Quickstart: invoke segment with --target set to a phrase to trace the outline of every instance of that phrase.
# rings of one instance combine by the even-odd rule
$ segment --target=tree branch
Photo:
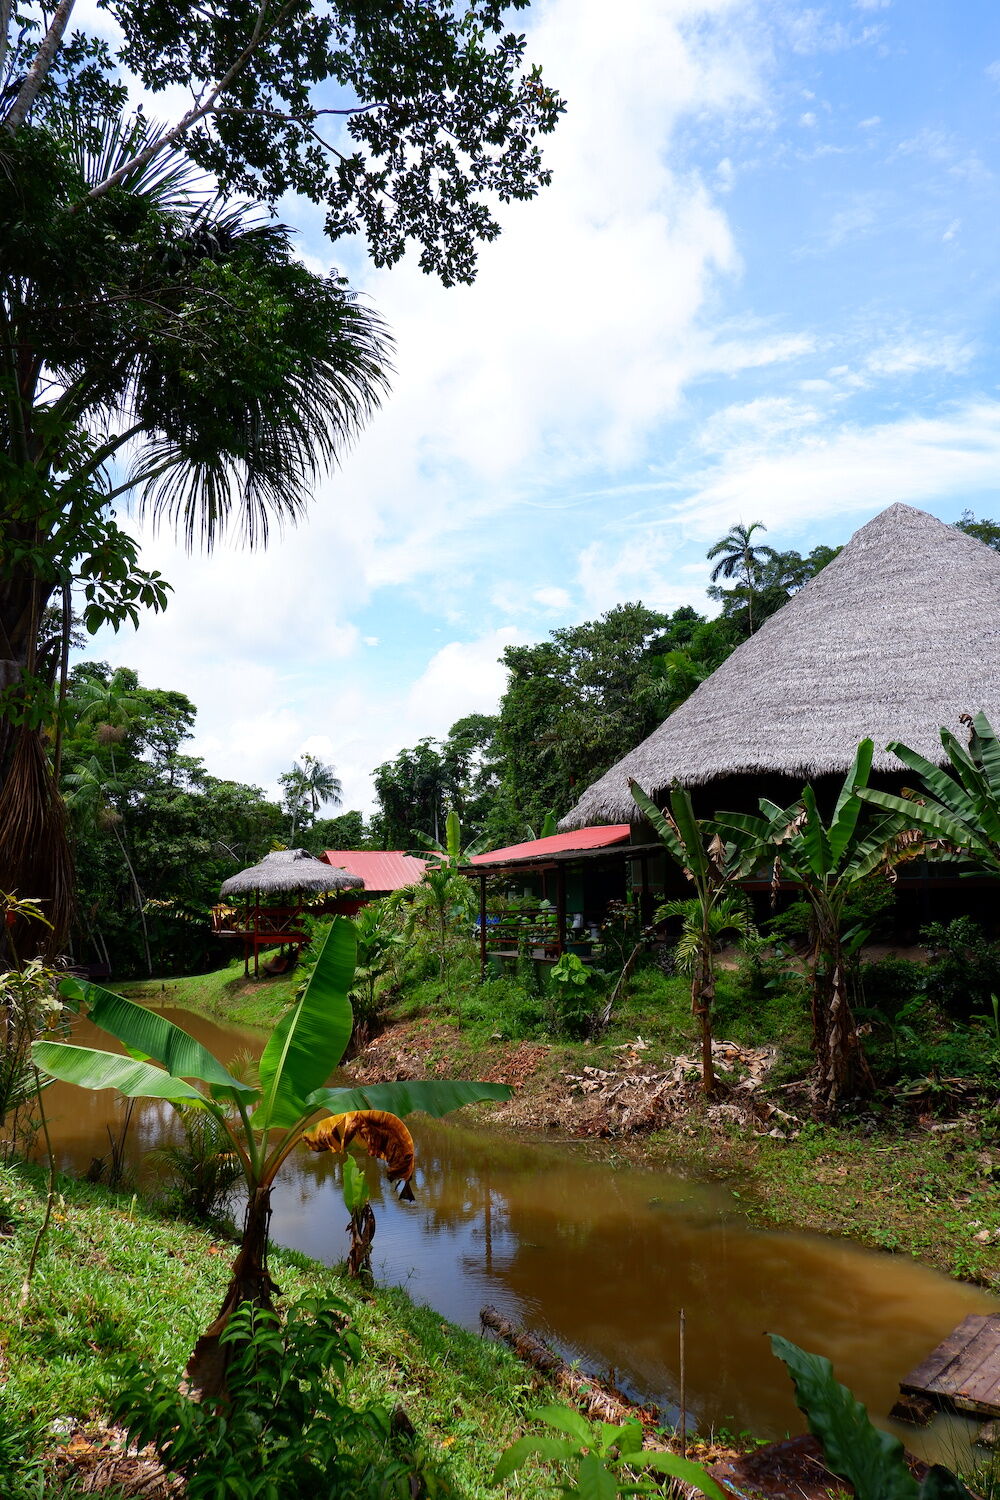
[[[252,58],[265,36],[265,21],[269,0],[261,0],[252,34],[246,47],[222,78],[208,90],[207,95],[186,112],[177,123],[135,156],[90,190],[83,202],[88,202],[103,195],[133,173],[144,167],[161,151],[171,146],[195,124],[211,112],[217,99],[226,91]],[[286,0],[267,29],[272,31],[292,8],[295,0]]]
[[[5,128],[12,134],[23,124],[52,64],[60,46],[75,0],[59,0],[47,32],[17,95],[3,122]],[[6,41],[6,29],[3,35]]]

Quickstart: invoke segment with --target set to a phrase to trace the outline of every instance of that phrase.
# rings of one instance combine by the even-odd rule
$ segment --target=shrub
[[[178,1390],[175,1375],[152,1372],[133,1362],[124,1368],[121,1388],[114,1401],[115,1414],[138,1445],[153,1444],[165,1468],[184,1477],[188,1500],[209,1500],[223,1493],[235,1500],[296,1500],[305,1495],[320,1495],[331,1500],[359,1500],[400,1493],[448,1494],[437,1477],[402,1452],[393,1431],[406,1430],[379,1407],[355,1409],[348,1404],[344,1389],[348,1371],[361,1357],[360,1341],[349,1329],[347,1305],[334,1298],[306,1298],[290,1308],[283,1326],[275,1314],[242,1304],[233,1315],[222,1339],[234,1351],[229,1373],[229,1402],[193,1401]]]
[[[991,995],[1000,993],[1000,944],[990,941],[972,917],[964,916],[947,923],[932,923],[921,930],[921,939],[931,951],[932,958],[925,972],[924,991],[934,1003],[953,1014],[966,1015],[977,1012],[988,1013],[991,1008]]]
[[[575,954],[565,953],[549,970],[547,986],[550,1029],[556,1034],[575,1040],[581,1039],[591,1031],[597,1016],[598,1004],[602,994],[606,975],[590,968]]]

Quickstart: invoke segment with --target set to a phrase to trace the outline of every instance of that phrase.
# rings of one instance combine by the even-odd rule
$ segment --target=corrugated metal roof
[[[326,850],[322,857],[329,863],[362,878],[366,891],[389,892],[419,883],[427,863],[424,859],[398,851]],[[571,839],[577,835],[566,835]]]
[[[547,856],[601,848],[628,841],[631,831],[631,824],[586,827],[571,832],[558,834],[473,856],[471,863],[475,865],[504,864],[525,860],[533,860]]]

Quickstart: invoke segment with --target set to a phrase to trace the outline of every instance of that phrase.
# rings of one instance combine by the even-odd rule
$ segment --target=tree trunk
[[[707,1098],[715,1092],[716,1086],[712,1049],[712,1006],[714,1001],[715,983],[710,944],[710,939],[705,935],[702,939],[692,981],[692,1014],[698,1019],[701,1030],[702,1072],[702,1088]]]
[[[273,1310],[273,1297],[281,1292],[267,1270],[268,1233],[271,1214],[271,1188],[258,1187],[251,1193],[246,1210],[242,1242],[233,1265],[231,1280],[217,1318],[198,1340],[186,1370],[186,1381],[189,1392],[200,1399],[211,1398],[225,1401],[228,1394],[228,1370],[234,1356],[234,1345],[222,1343],[222,1337],[234,1311],[243,1303],[249,1303],[256,1309]]]
[[[860,1042],[848,995],[844,959],[838,927],[825,925],[819,929],[813,957],[812,1017],[813,1025],[813,1043],[816,1060],[816,1100],[818,1113],[827,1116],[841,1099],[870,1095],[874,1086],[872,1076]]]

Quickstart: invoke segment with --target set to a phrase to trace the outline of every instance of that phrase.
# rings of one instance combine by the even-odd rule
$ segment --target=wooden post
[[[560,863],[556,868],[557,946],[559,959],[563,956],[566,946],[566,872],[565,865]]]
[[[480,892],[479,915],[479,926],[481,973],[481,982],[485,981],[487,974],[487,961],[486,908],[486,872],[479,874]]]

